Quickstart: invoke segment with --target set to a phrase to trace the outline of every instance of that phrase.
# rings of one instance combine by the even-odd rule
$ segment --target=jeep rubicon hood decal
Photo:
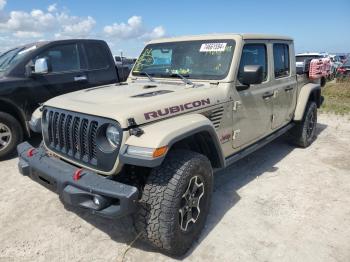
[[[173,106],[158,110],[145,113],[144,114],[146,120],[155,119],[172,114],[175,114],[183,111],[190,110],[196,108],[202,107],[206,105],[210,105],[210,100],[208,97],[207,99],[203,99],[178,105],[177,106]]]

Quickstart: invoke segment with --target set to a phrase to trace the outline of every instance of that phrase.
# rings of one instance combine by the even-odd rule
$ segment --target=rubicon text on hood
[[[205,99],[199,100],[175,106],[168,107],[163,109],[161,109],[154,111],[148,112],[144,114],[146,120],[154,119],[171,114],[176,114],[176,113],[184,111],[189,110],[207,105],[210,105],[210,99],[209,98]]]

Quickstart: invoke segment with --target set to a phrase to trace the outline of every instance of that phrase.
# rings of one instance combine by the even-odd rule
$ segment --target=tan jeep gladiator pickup
[[[204,226],[209,210],[213,188],[213,171],[224,168],[288,131],[290,137],[297,146],[308,147],[314,140],[318,109],[323,101],[319,82],[313,82],[305,76],[296,74],[293,40],[288,37],[259,34],[216,34],[210,35],[171,38],[152,41],[145,47],[133,68],[126,83],[100,86],[57,97],[48,101],[32,116],[41,118],[41,127],[44,143],[36,149],[26,142],[18,146],[20,172],[57,193],[65,204],[86,208],[94,214],[113,219],[127,215],[132,215],[137,232],[147,241],[167,254],[183,255],[199,236]]]

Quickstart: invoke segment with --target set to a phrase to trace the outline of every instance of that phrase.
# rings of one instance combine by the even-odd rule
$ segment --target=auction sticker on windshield
[[[201,45],[200,52],[221,52],[225,51],[225,50],[227,43],[205,43]]]

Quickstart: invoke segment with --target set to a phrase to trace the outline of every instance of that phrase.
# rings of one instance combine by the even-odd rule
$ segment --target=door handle
[[[87,76],[83,75],[81,76],[76,76],[74,77],[74,81],[77,81],[75,82],[80,81],[86,81],[87,80]]]
[[[288,86],[283,89],[287,92],[292,90],[295,88],[292,86]]]
[[[265,92],[262,96],[263,99],[266,100],[273,96],[274,96],[274,92]]]

